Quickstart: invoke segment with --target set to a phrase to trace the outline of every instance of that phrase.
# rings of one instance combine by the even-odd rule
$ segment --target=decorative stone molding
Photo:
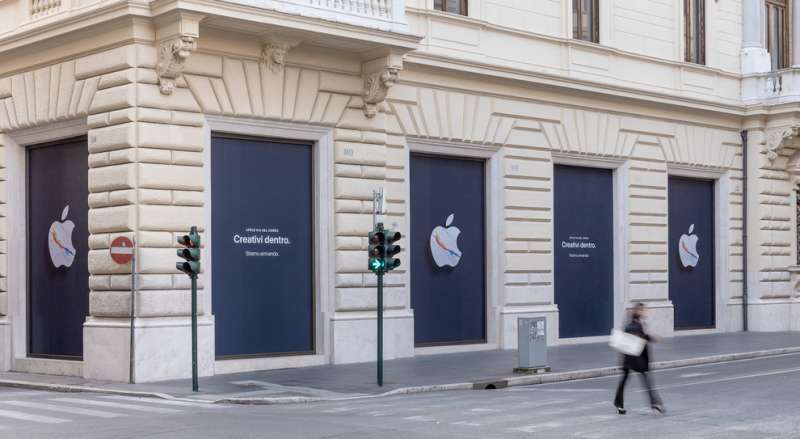
[[[263,45],[261,58],[262,62],[273,72],[279,72],[283,70],[288,52],[291,48],[290,44],[272,41],[268,41]]]
[[[766,133],[765,150],[768,160],[773,161],[777,158],[781,150],[785,145],[785,141],[790,139],[800,134],[800,126],[794,126],[790,127],[784,127],[770,130]]]
[[[275,35],[271,35],[264,38],[264,43],[262,48],[261,61],[267,66],[269,70],[275,73],[283,71],[288,53],[292,48],[300,44],[301,40],[295,38],[291,38]]]
[[[403,52],[392,50],[387,50],[379,56],[362,64],[362,72],[364,83],[364,88],[362,96],[364,113],[367,118],[373,118],[378,112],[385,101],[390,87],[397,83],[400,71],[403,64]]]
[[[186,60],[198,47],[194,36],[183,35],[160,42],[158,50],[158,61],[156,69],[159,79],[161,93],[167,95],[171,95],[176,86],[176,79],[182,74]]]
[[[387,67],[378,72],[370,74],[365,77],[363,101],[364,99],[364,112],[367,118],[372,118],[378,113],[378,105],[385,101],[389,88],[398,81],[400,67]]]
[[[786,169],[794,185],[800,185],[800,151],[795,151],[788,161],[786,167]]]

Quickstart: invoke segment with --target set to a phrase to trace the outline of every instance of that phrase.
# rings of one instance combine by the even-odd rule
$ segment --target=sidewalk
[[[551,347],[547,352],[552,373],[530,376],[513,374],[517,361],[516,351],[485,351],[454,354],[419,356],[414,358],[385,361],[384,366],[384,384],[382,388],[376,385],[375,363],[333,365],[222,375],[200,379],[200,393],[191,393],[191,380],[187,379],[133,385],[87,380],[82,378],[16,373],[0,373],[0,384],[65,391],[96,391],[168,398],[191,398],[211,401],[232,400],[238,402],[263,403],[296,402],[396,393],[453,389],[484,388],[489,384],[499,387],[594,377],[615,374],[618,356],[604,343]],[[653,359],[657,368],[665,368],[800,352],[800,332],[794,333],[736,333],[675,337],[653,345]]]

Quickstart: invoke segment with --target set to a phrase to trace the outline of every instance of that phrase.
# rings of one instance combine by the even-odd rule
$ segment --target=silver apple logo
[[[72,234],[76,225],[70,220],[66,220],[69,212],[69,204],[62,210],[61,222],[56,221],[51,224],[48,234],[48,242],[49,252],[53,265],[57,268],[63,266],[68,268],[73,264],[76,253],[72,240]]]
[[[698,235],[693,234],[694,228],[694,224],[691,224],[688,230],[688,234],[684,234],[680,237],[678,250],[680,259],[682,264],[685,268],[696,267],[699,261],[699,255],[696,248],[698,240]]]
[[[451,225],[454,219],[454,214],[450,214],[447,219],[444,227],[438,225],[432,232],[430,238],[430,247],[431,253],[435,262],[438,267],[450,266],[451,267],[456,267],[461,259],[462,254],[458,248],[457,240],[461,232],[459,228]]]

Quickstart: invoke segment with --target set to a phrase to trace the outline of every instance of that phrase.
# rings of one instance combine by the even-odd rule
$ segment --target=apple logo
[[[681,262],[685,268],[694,267],[698,264],[699,259],[699,255],[696,248],[698,239],[697,235],[693,234],[694,228],[694,224],[691,224],[688,230],[688,234],[683,234],[679,241],[678,251]]]
[[[70,220],[65,220],[69,212],[69,204],[62,210],[61,222],[56,221],[51,224],[48,234],[48,244],[50,256],[54,266],[57,268],[63,266],[68,268],[73,264],[76,253],[72,241],[72,234],[76,225]]]
[[[430,239],[430,247],[433,258],[438,267],[450,266],[451,267],[456,267],[460,260],[462,254],[458,248],[457,240],[461,232],[457,227],[451,225],[454,219],[454,214],[450,214],[447,219],[444,227],[438,226],[432,231]]]

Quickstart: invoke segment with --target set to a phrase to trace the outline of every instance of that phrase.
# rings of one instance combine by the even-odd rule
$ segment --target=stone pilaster
[[[9,312],[8,287],[8,237],[7,233],[8,185],[8,178],[6,166],[6,151],[7,147],[3,142],[3,135],[0,133],[0,371],[8,371],[11,367],[11,329],[8,316]],[[1,89],[0,91],[0,98],[3,97]]]
[[[794,238],[793,221],[794,207],[791,201],[793,188],[786,168],[788,157],[783,149],[769,149],[769,136],[762,130],[754,129],[748,131],[748,167],[746,171],[748,180],[747,222],[748,226],[747,273],[749,328],[756,331],[788,330],[790,326],[790,303],[793,292],[788,267],[794,265],[792,244]]]
[[[112,240],[121,234],[134,239],[137,245],[137,286],[135,298],[135,377],[137,382],[190,376],[190,298],[188,278],[175,270],[175,239],[177,234],[186,232],[192,224],[203,227],[203,119],[191,94],[180,82],[170,95],[162,95],[156,69],[156,50],[153,46],[137,45],[132,50],[131,67],[103,77],[89,115],[90,189],[90,315],[84,330],[85,359],[84,375],[89,378],[127,380],[129,367],[129,318],[131,298],[131,266],[118,266],[110,260],[109,247]],[[200,365],[202,374],[210,374],[213,366],[213,334],[208,318],[201,318],[200,337]],[[107,58],[93,60],[91,65],[101,69]],[[203,313],[204,300],[201,295],[199,313]]]
[[[406,242],[408,230],[405,223],[405,198],[403,185],[405,162],[400,152],[404,147],[404,139],[386,135],[386,115],[380,111],[368,117],[364,112],[363,101],[356,97],[351,100],[335,130],[335,168],[336,277],[335,310],[332,320],[332,363],[373,361],[376,342],[376,277],[368,271],[366,262],[367,234],[372,228],[372,191],[381,187],[387,188],[388,207],[386,215],[380,217],[386,227],[400,230]],[[385,277],[384,302],[385,307],[384,336],[385,359],[409,356],[413,354],[413,321],[409,312],[410,299],[405,286],[409,267],[406,253],[401,253],[402,266]]]
[[[771,70],[771,63],[769,55],[764,46],[763,37],[764,33],[763,6],[763,0],[742,0],[743,40],[741,54],[741,59],[742,73],[747,74],[767,72]]]

